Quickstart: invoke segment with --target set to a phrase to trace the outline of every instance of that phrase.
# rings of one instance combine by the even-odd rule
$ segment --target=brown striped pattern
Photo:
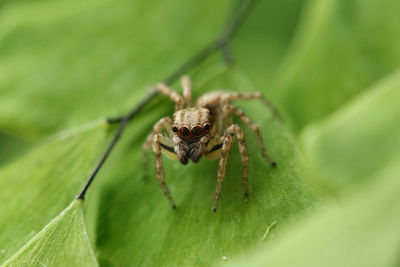
[[[187,108],[191,106],[191,82],[188,76],[183,76],[181,79],[181,84],[183,92],[183,97]]]
[[[254,123],[242,110],[233,106],[229,104],[228,104],[224,106],[224,111],[235,114],[238,117],[255,133],[256,137],[262,156],[268,160],[271,165],[275,165],[276,164],[274,160],[269,156],[265,148],[264,142],[261,134],[259,128],[259,126]]]
[[[142,147],[143,151],[143,155],[142,159],[143,163],[143,178],[147,178],[148,166],[148,155],[150,147],[151,143],[152,145],[154,135],[160,133],[163,129],[167,129],[171,127],[171,119],[168,117],[164,117],[157,121],[156,123],[153,127],[153,130],[151,131]]]
[[[155,90],[160,93],[168,97],[174,102],[175,102],[175,110],[178,110],[184,108],[185,104],[185,102],[183,98],[176,92],[174,91],[166,85],[162,83],[160,83],[156,86]]]
[[[228,135],[227,134],[224,138],[223,145],[222,144],[220,159],[218,168],[217,181],[216,189],[214,197],[213,202],[212,210],[215,212],[217,208],[218,202],[221,192],[223,183],[225,176],[226,168],[227,164],[228,156],[233,140],[232,136]]]
[[[165,175],[164,172],[162,157],[160,144],[160,140],[162,136],[161,134],[155,134],[153,138],[153,142],[154,162],[156,171],[156,175],[157,179],[159,182],[162,190],[169,201],[172,208],[176,207],[175,203],[164,180]]]
[[[241,93],[235,92],[233,93],[227,94],[227,95],[223,97],[222,104],[223,106],[230,103],[231,101],[236,100],[256,99],[260,100],[271,112],[276,119],[282,120],[281,116],[273,106],[266,98],[262,96],[260,92],[245,93]]]
[[[248,178],[248,168],[249,160],[247,148],[245,144],[245,138],[242,129],[238,125],[234,124],[227,128],[223,137],[223,142],[221,150],[221,154],[219,163],[216,189],[214,197],[212,210],[216,211],[218,203],[219,198],[221,193],[223,183],[226,171],[228,156],[233,140],[233,135],[237,138],[239,149],[241,156],[243,165],[242,174],[242,181],[243,193],[247,196],[248,192],[248,188],[247,184]]]

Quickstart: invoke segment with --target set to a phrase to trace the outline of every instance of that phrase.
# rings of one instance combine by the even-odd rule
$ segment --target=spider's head
[[[180,140],[179,145],[176,145],[175,150],[182,164],[187,164],[190,158],[193,162],[198,162],[204,152],[207,141],[213,125],[211,113],[207,108],[195,107],[179,110],[173,114],[173,119],[172,130]]]
[[[191,143],[199,141],[202,136],[209,134],[212,127],[212,117],[209,110],[210,109],[198,107],[189,108],[176,111],[173,116],[173,120],[172,131],[178,135],[182,139],[187,142]]]

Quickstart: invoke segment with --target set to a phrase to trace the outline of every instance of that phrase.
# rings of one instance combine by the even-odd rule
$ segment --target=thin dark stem
[[[111,142],[102,156],[100,160],[97,164],[82,190],[76,197],[76,198],[80,199],[84,199],[85,194],[87,190],[96,176],[98,172],[111,152],[114,147],[121,136],[123,132],[127,125],[128,121],[125,119],[121,121],[121,122]]]
[[[197,65],[201,63],[213,54],[220,50],[224,53],[228,53],[229,49],[227,46],[245,19],[246,19],[258,0],[242,0],[219,36],[190,58],[169,75],[162,82],[169,85],[176,81],[181,76]],[[102,166],[120,138],[124,131],[129,121],[152,99],[158,94],[153,90],[151,90],[142,101],[137,104],[132,110],[122,117],[111,118],[107,119],[108,123],[120,123],[120,124],[111,142],[97,164],[79,195],[75,198],[84,199],[85,194]],[[229,52],[229,60],[232,60],[231,54]]]

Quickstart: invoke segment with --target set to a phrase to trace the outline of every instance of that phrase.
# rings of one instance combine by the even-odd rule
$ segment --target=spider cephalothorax
[[[193,104],[191,100],[191,85],[188,77],[182,77],[183,97],[164,84],[160,84],[156,87],[156,91],[169,97],[176,105],[173,117],[164,117],[156,123],[143,146],[144,154],[144,167],[146,171],[148,162],[147,153],[152,143],[157,177],[164,193],[168,199],[172,207],[176,206],[164,181],[164,171],[162,162],[161,151],[165,152],[168,157],[178,160],[185,165],[190,161],[197,163],[203,155],[209,159],[220,158],[217,180],[217,185],[213,203],[212,210],[216,210],[225,174],[228,156],[233,140],[237,139],[242,160],[243,166],[242,182],[244,196],[248,194],[247,182],[248,174],[248,154],[242,129],[236,124],[232,124],[232,115],[236,115],[240,119],[255,133],[262,155],[275,167],[275,162],[267,155],[258,126],[247,117],[241,109],[235,107],[231,104],[231,100],[250,99],[258,99],[264,102],[276,116],[276,112],[260,93],[234,93],[219,91],[208,93],[202,96]]]
[[[185,165],[187,164],[189,159],[195,163],[198,162],[205,151],[206,145],[210,138],[213,119],[208,109],[199,107],[200,108],[188,108],[179,110],[173,114],[173,120],[172,131],[176,134],[173,138],[175,145],[174,151],[177,155],[181,163]]]

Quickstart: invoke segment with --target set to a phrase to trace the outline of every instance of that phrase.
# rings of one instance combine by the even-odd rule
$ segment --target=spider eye
[[[177,131],[178,133],[178,128],[175,126],[173,126],[172,129],[172,131],[176,133]]]
[[[193,136],[198,137],[202,135],[203,133],[203,128],[202,128],[199,126],[195,126],[193,127],[191,132]]]
[[[211,125],[208,123],[204,125],[204,129],[205,131],[209,131],[211,129]]]
[[[188,137],[190,134],[190,130],[186,127],[184,126],[180,128],[179,131],[180,135],[184,137]]]

